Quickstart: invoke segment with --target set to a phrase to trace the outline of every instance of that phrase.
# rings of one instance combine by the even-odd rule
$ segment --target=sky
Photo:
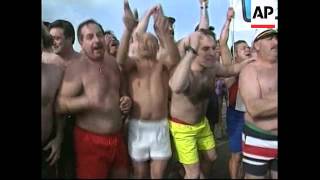
[[[62,19],[70,21],[73,25],[76,31],[80,23],[90,18],[93,18],[103,26],[104,30],[112,30],[120,40],[124,27],[122,19],[123,15],[123,0],[42,0],[42,20],[45,21],[52,22],[58,19]],[[199,0],[129,0],[129,4],[132,9],[137,8],[139,13],[139,17],[142,17],[146,10],[157,4],[161,4],[165,15],[174,17],[176,20],[175,25],[175,40],[179,40],[194,31],[195,26],[198,24],[200,17],[200,7]],[[209,13],[209,21],[210,25],[215,27],[215,32],[219,38],[219,36],[224,23],[225,22],[227,10],[231,3],[227,0],[209,0],[208,15]],[[247,41],[250,46],[254,34],[253,30],[242,28],[245,27],[244,22],[240,21],[235,21],[235,25],[234,41],[242,39]],[[153,18],[150,18],[150,21],[148,29],[149,32],[153,32]],[[80,51],[80,46],[77,39],[74,44],[74,48],[76,51]],[[241,11],[235,8],[236,20],[237,16],[241,17]],[[228,44],[231,45],[232,41],[231,32]]]

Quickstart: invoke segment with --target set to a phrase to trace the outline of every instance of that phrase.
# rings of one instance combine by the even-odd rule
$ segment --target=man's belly
[[[76,125],[83,129],[88,130],[88,131],[100,134],[111,134],[117,132],[121,129],[123,123],[121,119],[120,111],[115,111],[108,113],[102,112],[104,113],[98,112],[88,112],[76,115]]]
[[[135,118],[147,120],[159,120],[164,118],[167,117],[168,113],[168,94],[165,90],[164,87],[156,89],[154,88],[138,88],[136,86],[132,92],[130,92],[133,101],[133,105],[132,110],[130,116],[133,118]]]
[[[245,113],[245,121],[247,121],[254,124],[257,127],[263,130],[268,131],[273,134],[276,135],[277,135],[278,127],[278,118],[276,117],[266,118],[253,120],[253,118],[247,113]]]
[[[147,120],[160,120],[166,117],[167,117],[168,113],[167,107],[168,109],[167,101],[165,100],[157,100],[159,101],[154,100],[144,97],[146,99],[138,101],[134,100],[133,105],[132,111],[130,117],[135,118]],[[150,102],[145,102],[148,101]]]

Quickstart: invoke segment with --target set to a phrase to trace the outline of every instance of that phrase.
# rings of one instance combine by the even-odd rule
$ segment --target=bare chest
[[[167,70],[160,64],[158,64],[156,65],[151,67],[145,66],[139,67],[138,66],[136,70],[131,72],[129,76],[129,82],[133,88],[148,88],[152,87],[165,86],[167,83],[168,85],[169,78],[169,74]]]
[[[119,92],[120,86],[120,72],[117,68],[116,66],[108,66],[108,64],[104,64],[100,66],[96,65],[88,65],[86,69],[85,74],[82,75],[83,83],[85,92],[90,95],[94,95],[100,98],[104,96],[110,92],[113,91]]]
[[[189,93],[191,96],[191,97],[201,100],[208,98],[210,95],[210,93],[213,93],[214,89],[215,82],[215,78],[209,74],[207,73],[203,73],[205,74],[194,74],[190,77],[191,79],[190,89]]]
[[[261,91],[263,97],[271,92],[273,92],[277,91],[278,85],[278,72],[276,68],[269,68],[267,69],[259,69],[257,72],[257,76],[259,84]]]

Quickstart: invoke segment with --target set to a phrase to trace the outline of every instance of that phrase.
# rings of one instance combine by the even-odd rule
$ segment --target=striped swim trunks
[[[277,171],[278,147],[278,140],[276,135],[273,135],[268,132],[258,128],[251,124],[246,122],[244,128],[242,135],[243,163],[245,172],[257,176],[263,176],[267,173],[269,169]]]

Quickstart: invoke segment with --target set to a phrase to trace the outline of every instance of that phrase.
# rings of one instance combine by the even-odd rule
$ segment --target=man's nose
[[[94,36],[93,39],[94,42],[99,42],[101,40],[97,37],[99,36]]]

